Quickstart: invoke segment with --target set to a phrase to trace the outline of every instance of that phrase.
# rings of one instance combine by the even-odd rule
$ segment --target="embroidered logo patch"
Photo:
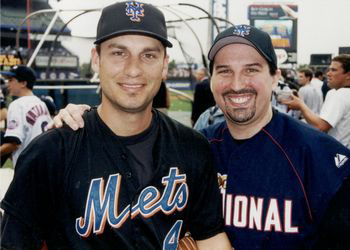
[[[335,165],[339,168],[343,166],[346,162],[348,159],[349,158],[344,155],[340,154],[336,154],[335,158],[334,156],[335,161]]]
[[[131,1],[126,3],[126,15],[129,16],[130,16],[130,20],[134,22],[139,22],[141,21],[140,17],[144,17],[144,10],[143,6],[144,4],[134,1]]]
[[[233,34],[236,35],[244,37],[245,36],[250,34],[251,27],[246,25],[238,25],[237,27],[236,25],[233,31]]]
[[[18,122],[15,120],[10,120],[8,123],[8,129],[12,130],[13,129],[17,128],[18,126]]]

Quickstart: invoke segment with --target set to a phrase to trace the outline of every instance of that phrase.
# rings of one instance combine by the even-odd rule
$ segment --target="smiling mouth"
[[[233,96],[231,95],[225,96],[226,103],[227,102],[232,105],[235,106],[239,107],[243,107],[250,103],[250,102],[253,98],[254,95],[252,94],[244,94],[246,95]]]
[[[119,84],[123,89],[128,90],[138,90],[142,88],[143,86],[144,88],[144,84],[135,84],[123,83],[119,83]]]

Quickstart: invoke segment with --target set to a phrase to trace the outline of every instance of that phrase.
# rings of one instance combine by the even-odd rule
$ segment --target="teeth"
[[[235,98],[230,98],[230,101],[235,103],[240,104],[247,102],[249,99],[249,97],[239,97]]]
[[[136,88],[134,89],[139,88],[143,86],[140,84],[123,84],[124,87],[129,88]]]

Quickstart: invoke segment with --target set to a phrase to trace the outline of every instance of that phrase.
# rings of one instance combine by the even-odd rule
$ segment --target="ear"
[[[272,89],[275,89],[277,87],[279,79],[281,78],[281,70],[279,69],[277,69],[275,75],[274,74],[273,79],[274,77],[272,85]]]
[[[349,70],[346,74],[346,78],[344,79],[349,80],[350,78],[350,72]]]
[[[167,79],[168,69],[169,57],[167,54],[164,58],[163,64],[162,75],[162,79]]]
[[[20,83],[23,87],[27,88],[27,81],[18,81],[18,83]]]
[[[213,88],[212,77],[209,78],[210,84],[210,89],[213,94]]]
[[[91,49],[91,56],[92,60],[91,65],[92,68],[95,73],[99,73],[100,56],[99,55],[97,52],[96,48],[95,47]]]

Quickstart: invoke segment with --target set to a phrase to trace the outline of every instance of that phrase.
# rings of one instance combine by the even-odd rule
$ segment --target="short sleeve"
[[[322,119],[326,121],[334,128],[343,116],[343,111],[344,113],[342,101],[338,100],[338,99],[335,91],[330,91],[327,95],[324,103],[321,109],[320,116]]]
[[[5,133],[5,137],[15,137],[19,139],[21,143],[23,143],[25,136],[25,127],[24,116],[23,111],[21,106],[14,102],[9,105],[9,107],[7,115],[7,128]]]

